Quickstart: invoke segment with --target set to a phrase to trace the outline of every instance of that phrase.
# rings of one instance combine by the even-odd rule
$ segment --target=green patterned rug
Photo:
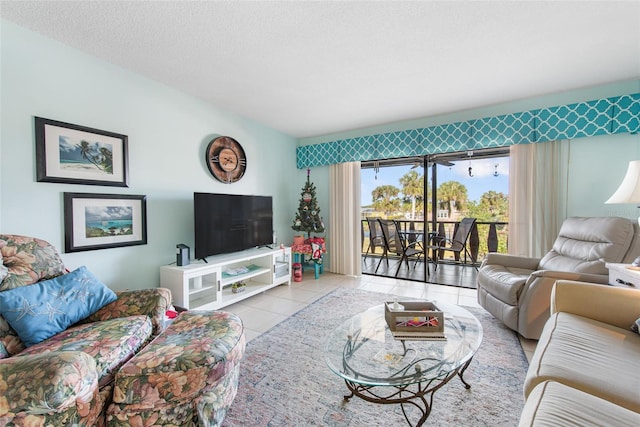
[[[238,394],[223,424],[227,427],[326,426],[407,426],[399,405],[382,405],[366,402],[356,397],[345,402],[342,396],[348,393],[344,382],[328,368],[324,361],[324,343],[330,331],[348,318],[370,307],[389,300],[389,295],[355,289],[339,288],[316,301],[250,342],[241,366]],[[467,391],[456,377],[435,393],[431,413],[425,425],[440,426],[516,426],[524,403],[522,388],[528,364],[515,333],[480,308],[467,308],[481,321],[484,335],[482,344],[465,374],[465,380],[472,385]]]

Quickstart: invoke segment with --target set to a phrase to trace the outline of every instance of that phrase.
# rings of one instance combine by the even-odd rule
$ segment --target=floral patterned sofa
[[[245,350],[245,338],[241,319],[228,312],[185,312],[163,330],[165,312],[171,303],[171,295],[168,289],[158,288],[114,293],[83,267],[68,273],[56,249],[46,241],[29,237],[0,234],[0,425],[36,426],[187,426],[191,425],[212,426],[220,425],[237,392],[239,364]]]

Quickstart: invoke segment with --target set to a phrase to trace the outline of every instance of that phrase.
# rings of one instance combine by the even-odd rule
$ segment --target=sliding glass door
[[[475,288],[475,268],[487,252],[506,252],[506,236],[508,220],[508,174],[509,168],[508,149],[493,149],[480,152],[470,152],[363,162],[361,167],[362,247],[362,273],[420,281]],[[402,258],[402,252],[393,247],[385,247],[380,239],[371,240],[372,222],[379,218],[394,220],[404,243],[425,250],[420,261],[408,263]],[[434,253],[425,248],[434,243],[435,235],[441,241],[454,239],[461,220],[466,217],[476,218],[477,224],[473,229],[462,253],[449,253],[445,250]],[[438,262],[436,269],[435,258]]]

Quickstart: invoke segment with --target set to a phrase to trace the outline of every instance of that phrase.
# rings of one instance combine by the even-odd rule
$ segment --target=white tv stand
[[[190,310],[199,309],[211,310],[218,309],[242,300],[284,283],[291,284],[291,247],[271,249],[263,247],[227,254],[217,255],[209,257],[206,263],[202,261],[194,261],[188,266],[167,265],[160,268],[160,285],[171,290],[174,304],[179,307]],[[232,293],[231,284],[241,281],[247,284],[243,292]],[[228,273],[243,267],[249,271],[237,274]]]

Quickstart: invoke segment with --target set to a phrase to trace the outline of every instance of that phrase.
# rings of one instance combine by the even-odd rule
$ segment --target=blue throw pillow
[[[0,292],[0,313],[17,333],[19,337],[27,347],[36,344],[65,330],[71,325],[89,316],[101,308],[117,299],[116,294],[100,281],[83,266],[72,272],[55,278],[22,287]]]

